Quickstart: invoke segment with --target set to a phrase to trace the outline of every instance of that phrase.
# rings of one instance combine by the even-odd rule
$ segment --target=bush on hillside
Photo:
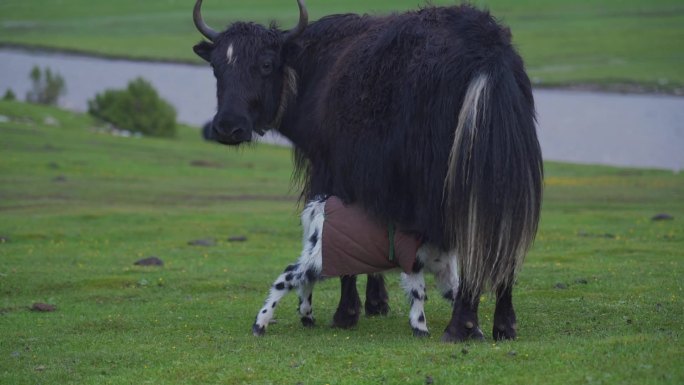
[[[14,101],[16,100],[16,96],[14,92],[10,89],[8,88],[5,93],[2,99],[2,100],[7,101]]]
[[[32,83],[31,89],[27,94],[26,99],[28,102],[48,105],[57,105],[60,96],[62,96],[66,91],[66,86],[63,78],[59,73],[54,73],[48,68],[41,70],[38,66],[34,66],[29,75]]]
[[[88,101],[88,110],[90,114],[117,127],[117,128],[141,133],[148,136],[165,137],[173,137],[176,133],[176,111],[168,102],[161,98],[151,84],[142,78],[138,78],[128,83],[126,90],[108,90],[96,95],[94,99]]]

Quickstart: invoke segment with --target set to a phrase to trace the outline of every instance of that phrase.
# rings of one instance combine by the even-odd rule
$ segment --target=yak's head
[[[213,134],[221,144],[235,145],[250,141],[254,132],[263,135],[264,131],[270,128],[279,126],[287,104],[296,94],[297,81],[295,71],[285,65],[286,57],[294,45],[293,40],[304,31],[308,22],[308,16],[303,0],[298,0],[300,19],[298,25],[292,30],[284,32],[274,27],[267,28],[253,23],[236,22],[220,33],[209,27],[203,20],[200,12],[202,0],[197,0],[194,8],[193,17],[196,27],[210,42],[203,41],[193,47],[195,53],[211,64],[217,81],[218,108],[212,123]]]

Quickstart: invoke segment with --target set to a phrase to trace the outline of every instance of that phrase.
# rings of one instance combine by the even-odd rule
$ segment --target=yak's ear
[[[204,41],[202,41],[193,47],[193,51],[200,57],[206,61],[211,63],[211,54],[214,48],[214,45],[208,42]]]

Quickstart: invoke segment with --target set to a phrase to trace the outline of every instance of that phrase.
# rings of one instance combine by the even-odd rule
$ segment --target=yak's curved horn
[[[293,39],[300,35],[304,31],[308,24],[308,12],[305,5],[304,0],[297,0],[300,14],[299,21],[296,27],[286,33],[283,38],[284,41],[288,41]]]
[[[208,26],[203,20],[201,14],[201,10],[202,0],[197,0],[193,12],[193,20],[195,25],[199,32],[212,42],[218,37],[219,33]]]

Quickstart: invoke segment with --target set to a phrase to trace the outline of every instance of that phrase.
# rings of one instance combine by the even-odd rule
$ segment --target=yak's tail
[[[522,89],[510,70],[488,73],[479,73],[471,79],[460,110],[444,186],[445,233],[447,244],[457,252],[462,289],[475,300],[487,285],[493,290],[512,285],[514,277],[535,237],[540,214],[543,182],[543,168],[540,148],[535,129],[535,112],[530,88]]]

